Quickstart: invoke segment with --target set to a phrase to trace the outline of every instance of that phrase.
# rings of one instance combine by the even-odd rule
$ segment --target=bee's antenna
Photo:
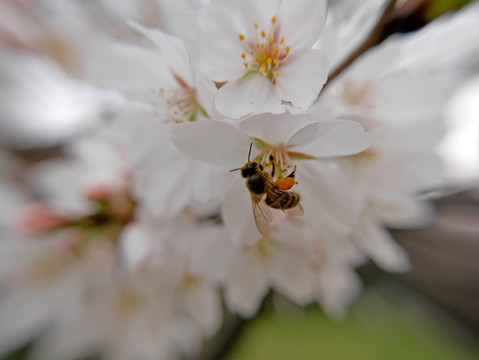
[[[248,162],[250,162],[250,156],[252,148],[253,142],[251,142],[249,149],[248,158]]]
[[[236,168],[231,170],[228,172],[233,172],[241,169],[242,168]]]

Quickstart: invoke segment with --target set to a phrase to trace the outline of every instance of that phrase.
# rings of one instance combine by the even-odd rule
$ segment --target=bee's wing
[[[262,201],[262,196],[258,196],[254,194],[251,194],[252,205],[253,209],[253,213],[257,228],[260,234],[264,236],[268,235],[270,231],[270,224],[272,220],[272,214],[270,208]]]
[[[299,195],[293,192],[287,191],[282,190],[275,186],[275,185],[268,181],[267,191],[269,196],[278,199],[284,196],[291,197],[292,203],[289,208],[282,208],[281,210],[285,213],[292,216],[300,216],[304,215],[304,210],[303,208],[297,199],[299,199]]]
[[[300,216],[304,215],[304,210],[299,201],[295,201],[293,207],[291,207],[287,209],[282,209],[283,212],[289,215],[294,216]]]

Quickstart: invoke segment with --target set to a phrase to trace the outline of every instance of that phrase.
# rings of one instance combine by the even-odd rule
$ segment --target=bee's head
[[[241,168],[241,173],[244,178],[246,178],[254,175],[263,170],[263,166],[257,162],[255,161],[251,161],[247,163]]]

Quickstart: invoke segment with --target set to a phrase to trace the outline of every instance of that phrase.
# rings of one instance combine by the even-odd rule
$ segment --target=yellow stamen
[[[262,66],[259,70],[259,72],[264,73],[266,69],[263,67]]]
[[[272,57],[268,57],[266,60],[266,63],[269,64],[273,61],[273,58]]]
[[[280,41],[280,44],[283,44],[285,40],[283,36]]]
[[[255,21],[254,26],[257,30],[258,28],[258,23],[256,22]]]
[[[242,53],[241,57],[244,59],[245,59],[246,55],[245,53]]]
[[[266,33],[265,30],[262,30],[261,33],[261,35],[263,38],[266,37]]]
[[[274,51],[275,54],[278,54],[279,52],[279,48],[277,47],[275,47],[273,51]]]
[[[245,38],[245,36],[241,33],[238,35],[240,40],[244,40]]]
[[[280,60],[275,58],[273,61],[274,66],[275,65],[278,65],[280,62]]]
[[[244,62],[243,65],[247,68],[248,67],[248,63],[246,62]]]
[[[269,41],[269,45],[273,45],[274,43],[274,39],[270,39]]]
[[[275,77],[279,77],[279,72],[277,71],[275,71],[274,74]]]
[[[290,46],[286,46],[285,49],[285,50],[288,54],[290,50]]]
[[[271,18],[271,22],[274,24],[275,24],[277,20],[276,16],[274,16]]]

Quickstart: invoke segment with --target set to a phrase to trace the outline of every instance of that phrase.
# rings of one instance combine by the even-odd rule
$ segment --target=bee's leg
[[[269,158],[270,162],[271,160],[272,168],[271,177],[273,180],[275,173],[275,166],[274,159],[273,155],[270,155]]]
[[[295,166],[292,172],[286,177],[291,178],[295,179],[294,178],[295,176],[296,166]]]

